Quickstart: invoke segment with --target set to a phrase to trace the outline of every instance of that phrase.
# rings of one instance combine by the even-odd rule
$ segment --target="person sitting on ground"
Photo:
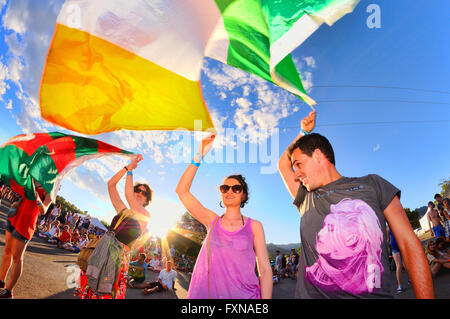
[[[55,243],[56,243],[58,248],[63,248],[63,245],[68,242],[69,242],[71,238],[71,234],[69,231],[69,226],[64,226],[64,228],[60,235],[56,238],[55,238],[50,242]]]
[[[132,289],[136,283],[142,283],[144,282],[146,277],[147,263],[145,262],[146,256],[143,252],[139,254],[139,259],[130,263],[129,273],[128,274],[131,278],[128,283],[128,284]]]
[[[184,258],[180,256],[180,257],[177,258],[177,264],[176,262],[177,266],[176,269],[180,271],[186,271],[186,262]]]
[[[275,284],[279,282],[279,278],[278,273],[275,267],[275,265],[273,266],[271,266],[273,275],[273,283]]]
[[[176,271],[172,269],[172,262],[169,260],[167,260],[165,269],[162,269],[158,277],[158,281],[152,282],[146,282],[142,284],[138,287],[135,284],[135,288],[145,288],[141,292],[145,295],[157,292],[168,291],[176,291],[175,284],[175,280],[177,275]]]
[[[434,240],[430,240],[426,245],[425,253],[429,263],[433,277],[435,277],[440,271],[443,267],[449,269],[450,269],[450,256],[446,255],[441,255],[438,250],[437,247],[436,243]]]
[[[156,256],[155,255],[149,263],[149,267],[148,265],[149,270],[153,271],[154,272],[159,272],[161,269],[161,264],[159,258]]]
[[[70,239],[62,245],[62,248],[67,250],[74,251],[74,248],[72,247],[77,247],[81,240],[81,237],[77,229],[75,229],[72,233]],[[70,228],[69,231],[70,233]]]
[[[440,237],[436,239],[436,248],[441,256],[448,255],[446,256],[450,256],[450,248],[447,242],[445,237]]]
[[[72,251],[76,253],[78,253],[82,250],[81,249],[85,247],[89,241],[89,239],[87,235],[84,235],[80,237],[80,240],[79,240],[75,243],[72,242],[72,246],[68,247],[67,249]]]
[[[284,278],[288,278],[295,279],[293,269],[293,267],[291,263],[287,263],[285,270],[284,277]]]
[[[47,231],[42,232],[40,235],[45,238],[52,239],[55,237],[59,237],[60,233],[60,225],[59,221],[54,221],[54,222],[50,224],[46,230]]]

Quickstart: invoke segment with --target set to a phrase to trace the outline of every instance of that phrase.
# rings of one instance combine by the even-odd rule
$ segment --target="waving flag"
[[[93,139],[53,132],[54,133],[39,133],[19,135],[7,141],[0,149],[0,177],[4,183],[18,193],[24,193],[26,198],[31,200],[35,200],[35,187],[32,179],[37,181],[51,196],[54,201],[62,178],[72,169],[82,164],[87,160],[110,155],[124,155],[129,156],[133,155],[132,153],[94,139]],[[18,191],[18,188],[23,188],[23,191]]]
[[[69,129],[88,134],[95,134],[123,129],[140,130],[168,130],[182,128],[194,130],[194,120],[202,120],[201,131],[214,127],[202,97],[200,80],[203,57],[207,56],[261,77],[278,85],[298,96],[310,105],[316,104],[306,93],[290,53],[323,23],[332,24],[355,7],[359,0],[126,0],[93,1],[89,0],[68,0],[64,4],[58,17],[54,35],[41,81],[40,102],[42,117],[49,121]]]

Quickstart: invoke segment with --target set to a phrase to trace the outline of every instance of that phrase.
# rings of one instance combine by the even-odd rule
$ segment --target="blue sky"
[[[353,13],[345,16],[331,27],[323,26],[292,53],[311,97],[318,101],[316,131],[328,137],[335,150],[338,171],[344,176],[360,176],[372,173],[379,174],[401,189],[403,205],[412,209],[425,205],[441,189],[438,185],[442,179],[450,177],[450,150],[443,144],[448,143],[450,106],[450,91],[448,78],[450,71],[449,11],[450,3],[445,0],[395,0],[362,0]],[[206,207],[220,213],[218,187],[225,176],[238,172],[246,176],[250,189],[250,201],[242,213],[263,223],[267,241],[280,244],[298,242],[300,217],[278,173],[272,170],[279,156],[298,133],[300,120],[311,110],[306,104],[279,88],[213,60],[206,59],[202,75],[203,93],[217,128],[242,128],[251,136],[267,128],[278,128],[278,135],[270,136],[258,144],[245,143],[245,162],[218,163],[202,163],[191,190]],[[0,144],[17,134],[44,131],[67,131],[49,124],[40,118],[38,100],[40,77],[58,13],[63,1],[0,0],[1,21],[0,40]],[[155,191],[155,202],[148,208],[153,216],[150,229],[154,234],[162,235],[184,211],[174,191],[178,181],[187,164],[177,163],[170,149],[185,145],[181,149],[188,153],[192,142],[196,151],[200,134],[188,135],[170,132],[144,132],[122,131],[94,136],[106,142],[144,155],[144,160],[135,173],[135,179],[148,182]],[[107,198],[106,181],[127,162],[119,156],[87,163],[71,172],[62,183],[60,194],[83,210],[87,210],[92,215],[108,221],[112,219],[113,209]],[[372,14],[366,10],[370,4],[377,4],[381,11],[381,28],[368,28],[366,19]],[[231,143],[222,136],[216,140],[217,153]],[[263,163],[260,153],[267,153],[268,163]],[[181,144],[183,135],[190,143]],[[256,162],[251,161],[250,154],[256,155]],[[263,174],[264,167],[270,174]],[[250,151],[255,145],[257,152]]]

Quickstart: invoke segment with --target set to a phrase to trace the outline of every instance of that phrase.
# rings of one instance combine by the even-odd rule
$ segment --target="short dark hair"
[[[236,179],[243,188],[243,193],[247,194],[246,195],[246,199],[245,200],[241,202],[241,207],[243,208],[247,203],[249,199],[249,190],[247,182],[245,181],[245,177],[244,177],[240,174],[234,174],[236,175],[231,175],[226,177],[225,180],[232,179]]]
[[[134,191],[141,186],[144,186],[146,189],[148,196],[146,196],[147,199],[145,205],[144,203],[144,207],[148,206],[149,204],[152,200],[152,194],[153,192],[150,187],[146,184],[140,183],[136,183],[134,186]]]
[[[434,199],[436,199],[438,197],[443,197],[441,195],[437,193],[437,194],[434,195]]]
[[[429,201],[428,204],[429,206],[431,204],[434,208],[435,206],[435,204],[431,201]]]
[[[332,164],[335,165],[335,160],[334,151],[328,139],[321,135],[317,133],[312,133],[301,137],[289,148],[289,155],[292,156],[293,151],[298,148],[305,154],[311,157],[313,152],[318,148]]]

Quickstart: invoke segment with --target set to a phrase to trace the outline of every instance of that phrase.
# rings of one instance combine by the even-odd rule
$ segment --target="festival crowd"
[[[143,294],[175,290],[177,271],[188,272],[191,276],[187,299],[267,299],[272,297],[273,285],[286,278],[297,279],[296,298],[393,298],[393,293],[389,270],[393,260],[397,278],[397,294],[406,290],[400,279],[404,267],[417,298],[434,298],[433,278],[450,268],[449,235],[450,199],[435,195],[436,206],[432,201],[428,206],[427,217],[433,238],[426,243],[425,251],[413,230],[400,202],[401,191],[380,176],[372,174],[356,178],[343,177],[336,169],[333,148],[325,137],[312,131],[315,126],[315,112],[311,112],[301,123],[301,131],[279,159],[278,168],[287,190],[300,214],[301,246],[298,253],[294,247],[287,256],[277,251],[275,260],[269,261],[263,226],[259,221],[242,214],[241,210],[250,198],[249,186],[244,176],[237,174],[227,176],[219,188],[223,212],[219,214],[204,207],[201,198],[195,197],[190,190],[203,158],[212,148],[215,136],[210,136],[202,140],[200,147],[181,177],[175,191],[187,211],[209,231],[197,256],[188,256],[172,247],[162,252],[160,242],[143,241],[150,218],[147,208],[152,199],[153,191],[147,184],[133,182],[133,171],[143,159],[141,154],[134,156],[130,163],[119,170],[107,183],[111,203],[117,213],[106,231],[94,226],[90,217],[72,213],[51,202],[49,194],[35,181],[36,192],[33,199],[13,192],[2,184],[1,197],[11,203],[6,225],[5,246],[0,268],[0,298],[12,298],[14,288],[21,275],[24,252],[36,229],[38,235],[59,248],[79,253],[80,285],[74,293],[82,299],[124,299],[127,288],[141,289]],[[118,192],[117,184],[125,176],[125,203]],[[158,280],[150,281],[147,277],[148,271],[158,273]],[[8,271],[12,277],[6,282]]]

